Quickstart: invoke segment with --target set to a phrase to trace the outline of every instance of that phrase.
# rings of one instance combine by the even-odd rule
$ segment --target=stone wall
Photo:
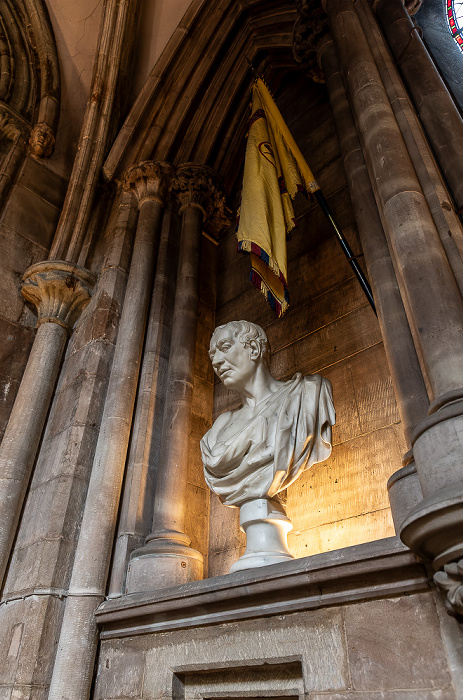
[[[313,467],[288,489],[288,513],[295,527],[288,539],[292,553],[299,557],[390,536],[393,530],[386,489],[387,478],[401,465],[401,456],[406,450],[378,324],[324,216],[315,202],[307,202],[302,196],[297,202],[298,225],[288,243],[290,307],[283,319],[277,320],[261,294],[248,281],[250,265],[248,256],[236,253],[236,235],[231,231],[219,246],[216,325],[242,318],[258,323],[266,329],[272,349],[272,370],[276,378],[284,381],[298,371],[305,374],[320,373],[332,382],[337,418],[333,433],[333,453],[329,460]],[[296,74],[286,76],[276,97],[285,119],[321,186],[338,221],[354,252],[361,252],[335,130],[324,86],[315,84]],[[244,538],[238,527],[238,510],[223,507],[214,495],[211,500],[209,576],[224,574],[243,550]],[[214,405],[214,416],[237,405],[236,398],[216,381]]]
[[[65,193],[66,182],[53,173],[44,165],[32,157],[26,157],[0,219],[0,245],[2,252],[0,260],[0,295],[2,302],[0,315],[0,440],[6,426],[33,340],[36,318],[26,306],[20,292],[21,277],[30,264],[46,259],[59,216]]]
[[[201,698],[276,697],[296,700],[455,700],[455,693],[435,602],[432,593],[428,592],[308,611],[199,627],[193,630],[178,630],[107,639],[102,642],[94,698],[98,700],[137,698],[145,700],[197,700]]]

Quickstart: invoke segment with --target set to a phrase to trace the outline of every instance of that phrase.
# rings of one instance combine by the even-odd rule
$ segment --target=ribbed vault
[[[294,0],[221,0],[194,0],[139,95],[114,144],[104,166],[105,177],[110,180],[119,176],[130,164],[149,159],[166,160],[175,164],[187,161],[195,161],[211,166],[224,178],[226,189],[231,190],[242,161],[242,147],[248,114],[249,90],[253,77],[246,58],[264,75],[272,88],[276,89],[281,78],[287,70],[296,68],[291,51],[291,37],[296,11]]]

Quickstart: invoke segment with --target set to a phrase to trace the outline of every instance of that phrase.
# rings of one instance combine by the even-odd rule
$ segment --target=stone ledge
[[[365,600],[396,596],[428,589],[429,585],[425,568],[410,551],[396,537],[377,541],[270,566],[190,583],[149,593],[139,593],[105,601],[97,610],[96,617],[101,630],[101,639],[116,638],[228,622],[343,604]]]

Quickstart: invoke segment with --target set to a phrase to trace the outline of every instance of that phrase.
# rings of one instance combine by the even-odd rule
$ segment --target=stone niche
[[[268,335],[272,352],[272,373],[277,380],[287,380],[297,372],[304,374],[320,373],[332,382],[337,421],[333,429],[333,452],[329,459],[310,468],[287,491],[287,513],[294,527],[288,538],[290,552],[298,558],[392,536],[394,531],[386,487],[388,477],[399,468],[406,447],[378,322],[349,266],[329,225],[316,203],[298,195],[295,201],[298,224],[288,245],[288,274],[291,304],[283,318],[277,319],[259,291],[249,283],[249,258],[245,255],[236,255],[236,234],[233,229],[220,242],[217,253],[217,295],[215,326],[242,318],[261,325]],[[321,186],[346,237],[355,253],[361,252],[343,164],[325,86],[312,83],[298,75],[288,74],[276,99],[289,127]],[[244,534],[239,532],[238,510],[224,507],[213,495],[210,502],[209,539],[209,576],[223,575],[244,551]],[[237,397],[216,380],[214,391],[214,417],[237,406]]]

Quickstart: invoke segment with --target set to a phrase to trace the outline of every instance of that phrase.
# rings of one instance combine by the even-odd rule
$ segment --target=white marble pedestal
[[[240,528],[246,535],[246,552],[231,566],[230,573],[247,569],[260,567],[293,559],[287,544],[287,536],[293,526],[286,514],[284,506],[275,500],[262,498],[245,502],[240,508]]]

